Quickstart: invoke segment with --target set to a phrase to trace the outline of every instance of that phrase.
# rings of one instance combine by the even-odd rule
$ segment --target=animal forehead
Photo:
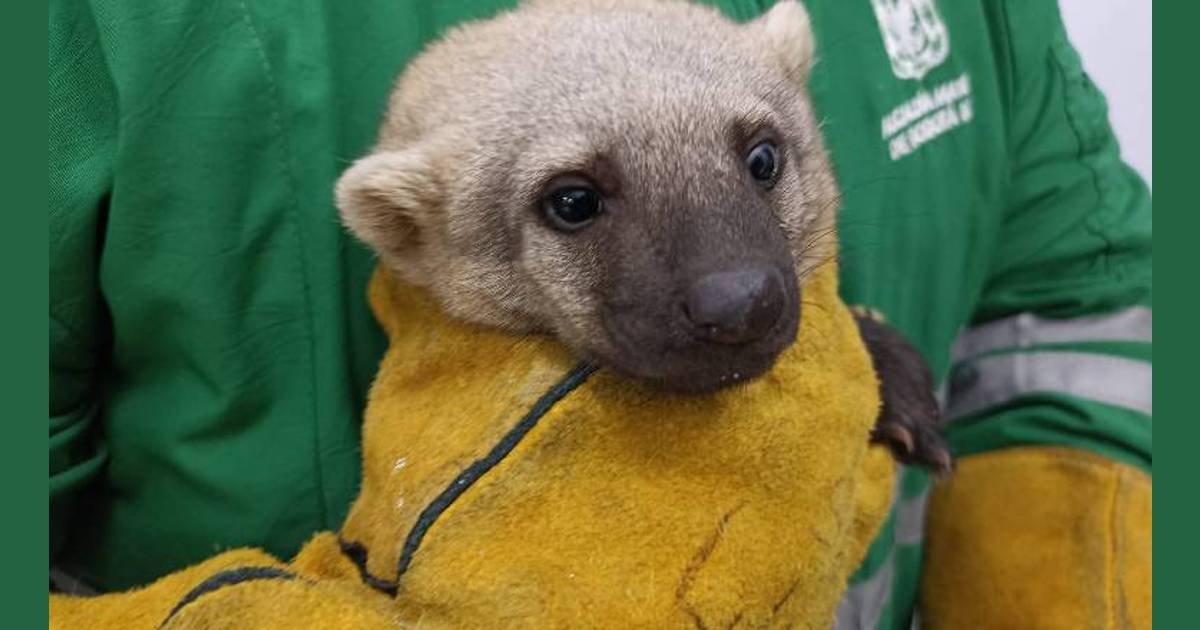
[[[555,103],[559,116],[550,115],[559,122],[549,123],[550,127],[574,127],[592,132],[597,136],[634,145],[661,144],[666,148],[683,145],[706,146],[715,142],[726,144],[734,133],[744,133],[773,123],[780,116],[768,101],[743,92],[699,89],[657,89],[644,92],[627,92],[619,98],[596,98]]]
[[[568,128],[590,129],[605,137],[653,138],[666,137],[678,141],[692,139],[703,142],[712,140],[714,134],[724,134],[731,126],[754,127],[779,121],[783,110],[795,99],[794,86],[786,81],[757,76],[752,66],[741,74],[725,77],[706,72],[630,71],[621,69],[598,73],[595,68],[565,67],[560,73],[553,68],[545,68],[508,103],[507,119],[546,129],[556,128],[559,133]]]
[[[502,48],[492,50],[492,60],[512,66],[512,72],[544,83],[601,81],[616,87],[639,80],[700,86],[707,82],[718,86],[776,69],[768,45],[711,8],[683,3],[629,2],[592,2],[546,4],[524,17],[520,16],[496,26],[513,36]],[[760,82],[765,77],[754,77],[750,82]]]
[[[588,173],[594,171],[620,177],[627,185],[636,182],[658,182],[660,190],[670,182],[696,181],[729,174],[740,162],[741,154],[760,129],[772,128],[777,116],[766,102],[751,98],[701,99],[659,94],[647,98],[588,105],[577,100],[561,103],[559,112],[540,112],[541,123],[529,125],[537,138],[524,148],[510,147],[520,155],[518,161],[533,180],[541,179],[550,174],[573,171]]]
[[[559,55],[587,56],[599,61],[605,59],[636,59],[644,62],[648,54],[665,60],[693,57],[669,53],[691,52],[712,55],[735,50],[740,28],[711,7],[681,2],[627,2],[605,7],[576,2],[544,4],[524,17],[518,15],[508,27],[528,35],[546,52]]]

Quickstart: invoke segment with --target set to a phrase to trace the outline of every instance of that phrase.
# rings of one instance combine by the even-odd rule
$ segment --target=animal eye
[[[596,190],[588,186],[574,185],[554,189],[543,199],[543,212],[554,227],[564,231],[573,231],[581,229],[592,222],[603,210],[601,198]]]
[[[757,144],[750,150],[745,159],[746,165],[752,177],[761,182],[769,188],[773,185],[778,174],[778,157],[777,150],[774,144],[768,141],[764,141]]]

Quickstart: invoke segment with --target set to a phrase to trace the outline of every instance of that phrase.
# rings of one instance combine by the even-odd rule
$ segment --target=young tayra
[[[347,171],[336,188],[344,223],[402,277],[431,291],[452,316],[505,329],[550,332],[582,355],[634,378],[677,392],[703,393],[760,376],[795,339],[808,273],[836,256],[834,224],[839,196],[805,88],[814,48],[807,13],[798,2],[781,2],[759,20],[740,26],[708,8],[677,2],[588,0],[532,3],[492,20],[459,27],[424,52],[403,72],[374,151]],[[859,323],[881,379],[884,406],[874,434],[903,460],[945,468],[950,460],[939,434],[930,376],[919,356],[896,332],[865,316]]]

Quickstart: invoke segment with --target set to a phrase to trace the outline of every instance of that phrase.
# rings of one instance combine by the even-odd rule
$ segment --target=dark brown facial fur
[[[770,368],[777,356],[794,341],[800,314],[800,292],[790,242],[781,225],[774,193],[756,180],[744,163],[746,148],[732,143],[724,153],[713,152],[711,168],[689,163],[701,148],[695,140],[657,149],[654,138],[627,137],[630,145],[603,157],[603,175],[582,174],[606,182],[594,185],[605,209],[580,230],[559,230],[568,247],[598,252],[588,268],[594,280],[600,336],[586,345],[585,352],[625,374],[676,392],[705,392],[757,376]],[[647,178],[623,166],[639,159],[623,151],[642,153],[649,150],[662,157],[656,168],[680,174],[673,178]]]

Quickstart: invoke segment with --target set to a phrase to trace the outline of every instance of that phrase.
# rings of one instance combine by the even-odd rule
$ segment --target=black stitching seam
[[[159,627],[165,626],[181,609],[197,600],[202,596],[222,588],[250,581],[275,579],[289,581],[298,579],[297,575],[291,572],[273,567],[259,567],[249,566],[230,569],[219,572],[207,578],[187,593],[174,607]]]
[[[556,403],[584,382],[596,369],[595,365],[585,362],[577,366],[553,388],[539,399],[530,410],[492,449],[486,456],[476,461],[460,474],[422,511],[407,537],[398,562],[397,583],[409,567],[415,553],[429,529],[441,514],[458,498],[479,479],[507,456],[549,410]]]
[[[397,583],[376,577],[369,572],[367,567],[368,551],[364,545],[357,542],[348,541],[338,538],[339,546],[343,554],[353,563],[357,566],[362,581],[369,586],[393,597],[397,595],[398,587]]]

